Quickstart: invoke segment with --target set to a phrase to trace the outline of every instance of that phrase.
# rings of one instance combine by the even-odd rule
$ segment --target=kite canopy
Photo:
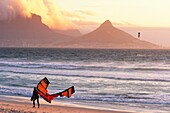
[[[59,97],[57,96],[64,97],[62,96],[68,97],[68,98],[72,96],[73,92],[74,94],[75,92],[74,86],[71,87],[61,92],[53,94],[49,95],[51,94],[48,94],[47,88],[50,82],[49,81],[46,77],[40,81],[37,86],[37,91],[40,96],[48,102],[51,103],[51,101],[52,101],[54,97]]]

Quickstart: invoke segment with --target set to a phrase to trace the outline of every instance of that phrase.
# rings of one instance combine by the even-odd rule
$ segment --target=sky
[[[96,28],[100,24],[106,20],[110,20],[113,24],[114,26],[119,28],[129,33],[135,37],[137,36],[137,32],[141,32],[142,37],[140,38],[143,40],[149,41],[156,44],[166,46],[170,46],[170,32],[169,34],[170,28],[170,0],[55,0],[58,6],[65,17],[75,23],[80,30],[80,31],[85,33],[90,31]]]
[[[170,28],[170,0],[0,0],[0,20],[6,20],[8,21],[14,19],[18,15],[24,17],[31,18],[31,15],[34,14],[41,16],[42,22],[52,29],[58,29],[62,30],[69,29],[79,29],[83,35],[95,29],[106,20],[110,20],[114,26],[123,30],[127,32],[136,37],[138,32],[141,32],[141,40],[145,40],[160,45],[170,46],[170,32],[169,34]]]
[[[73,20],[92,21],[101,23],[107,19],[108,19],[115,23],[119,23],[125,25],[131,25],[147,27],[170,27],[170,21],[169,23],[170,17],[170,0],[56,0],[56,2],[62,11],[63,10],[68,11],[68,12],[77,14],[78,15],[83,17],[81,18],[69,18]],[[84,15],[79,13],[83,13],[84,12]],[[90,14],[85,14],[85,12],[88,13]]]

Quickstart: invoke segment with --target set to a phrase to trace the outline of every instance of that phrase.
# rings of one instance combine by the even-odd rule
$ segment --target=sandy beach
[[[40,108],[37,108],[37,106],[34,108],[32,108],[32,102],[27,98],[20,97],[6,96],[0,96],[0,113],[129,113],[131,112],[119,111],[105,110],[101,110],[93,108],[82,107],[74,105],[73,104],[70,108],[69,104],[65,103],[61,103],[61,106],[59,102],[53,102],[53,104],[46,104],[44,100],[40,100],[41,105]]]

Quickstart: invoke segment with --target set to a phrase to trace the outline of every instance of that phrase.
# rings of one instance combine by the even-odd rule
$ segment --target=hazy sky
[[[53,29],[79,29],[82,33],[86,33],[91,31],[97,28],[100,24],[109,19],[115,27],[120,28],[125,31],[136,37],[138,32],[141,32],[141,40],[144,40],[161,45],[165,45],[170,47],[170,0],[0,0],[0,20],[10,20],[14,18],[18,15],[31,18],[31,13],[36,14],[41,16],[42,22],[48,26]]]
[[[148,27],[170,27],[170,0],[56,0],[57,3],[61,9],[78,15],[78,13],[80,17],[82,16],[82,18],[74,18],[71,19],[78,20],[91,21],[100,22],[100,23],[108,19],[116,23],[120,23],[124,25],[132,25]],[[84,12],[84,15],[80,14],[80,11]]]
[[[161,45],[168,46],[170,47],[170,0],[56,0],[56,2],[61,10],[65,15],[68,19],[72,20],[78,24],[79,24],[79,29],[86,32],[94,29],[101,23],[108,19],[112,22],[114,26],[120,28],[125,31],[136,37],[138,32],[141,32],[141,40],[144,40]]]

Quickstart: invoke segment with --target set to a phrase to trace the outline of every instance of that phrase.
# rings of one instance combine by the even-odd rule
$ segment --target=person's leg
[[[35,100],[37,99],[33,99],[33,107],[35,107]]]
[[[38,109],[40,107],[39,100],[39,96],[37,99]]]

